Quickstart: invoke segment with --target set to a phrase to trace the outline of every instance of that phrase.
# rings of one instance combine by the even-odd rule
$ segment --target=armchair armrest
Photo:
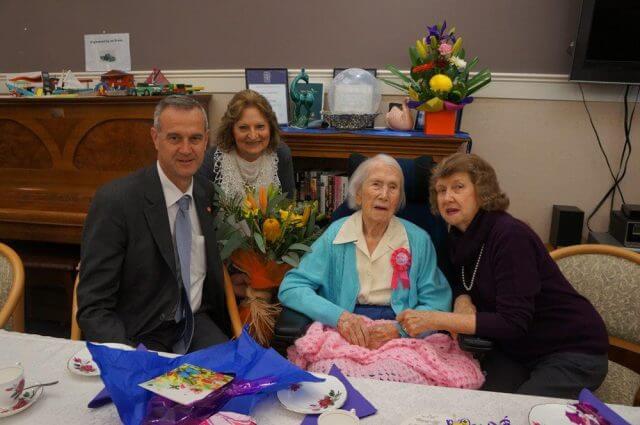
[[[640,344],[635,343],[621,338],[609,335],[609,360],[618,363],[627,368],[632,370],[636,373],[640,374]]]
[[[274,334],[272,344],[273,348],[282,355],[286,357],[286,351],[289,346],[293,344],[295,340],[303,335],[312,322],[312,320],[306,316],[300,313],[283,306],[282,311],[279,316],[274,327]]]
[[[493,342],[490,340],[475,336],[476,335],[458,334],[458,341],[461,349],[475,354],[482,354],[491,351],[493,348]]]

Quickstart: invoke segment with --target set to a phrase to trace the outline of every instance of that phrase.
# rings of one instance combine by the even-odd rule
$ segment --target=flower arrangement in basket
[[[263,186],[254,191],[249,190],[244,198],[228,196],[217,187],[217,206],[219,211],[216,217],[216,230],[218,242],[221,246],[221,259],[230,261],[236,268],[248,275],[249,281],[247,296],[239,306],[242,323],[249,323],[249,331],[256,340],[264,346],[268,346],[271,339],[276,318],[282,308],[272,301],[286,272],[299,264],[301,255],[311,250],[310,246],[321,233],[320,227],[316,225],[317,202],[294,203],[272,184],[268,188]]]
[[[470,73],[477,63],[479,58],[474,58],[468,62],[465,58],[465,51],[462,47],[462,38],[455,35],[455,28],[447,29],[446,21],[441,25],[428,26],[428,34],[423,38],[417,39],[415,46],[409,47],[409,54],[411,62],[411,70],[409,75],[405,75],[394,66],[390,65],[386,68],[401,80],[401,83],[387,79],[381,78],[384,82],[406,93],[410,99],[408,103],[409,107],[426,112],[425,133],[434,134],[428,127],[430,118],[435,121],[444,119],[448,125],[446,133],[443,133],[442,125],[435,125],[434,130],[439,134],[453,134],[456,112],[473,101],[472,94],[489,83],[491,79],[491,73],[486,69],[481,70],[471,77]]]

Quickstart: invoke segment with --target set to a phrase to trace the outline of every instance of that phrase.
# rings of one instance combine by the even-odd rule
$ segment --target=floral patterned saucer
[[[68,369],[73,373],[82,376],[100,376],[100,370],[97,364],[93,360],[90,352],[86,346],[70,358],[67,364]],[[104,345],[109,347],[129,351],[134,349],[126,344],[110,343],[99,344]]]
[[[44,391],[44,387],[35,387],[23,391],[20,396],[18,396],[15,404],[11,408],[6,408],[0,407],[0,418],[11,416],[20,412],[26,409],[32,405],[37,401]]]
[[[319,373],[311,373],[316,377],[325,379],[325,382],[302,382],[292,385],[288,388],[277,392],[277,397],[286,409],[299,413],[310,414],[318,414],[328,411],[341,408],[347,398],[347,392],[345,387],[340,380],[333,376]]]
[[[97,365],[93,360],[91,355],[88,349],[84,347],[70,358],[67,364],[68,369],[73,373],[78,375],[85,376],[100,376],[100,371]]]

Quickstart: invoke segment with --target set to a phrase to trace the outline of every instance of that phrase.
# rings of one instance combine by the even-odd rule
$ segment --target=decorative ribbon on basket
[[[285,263],[279,264],[275,261],[267,259],[262,255],[250,250],[240,249],[235,251],[230,258],[236,267],[248,275],[250,283],[247,289],[247,296],[241,303],[239,307],[241,320],[248,325],[250,334],[263,346],[268,346],[273,334],[276,319],[281,310],[281,305],[272,302],[285,273],[293,267]]]

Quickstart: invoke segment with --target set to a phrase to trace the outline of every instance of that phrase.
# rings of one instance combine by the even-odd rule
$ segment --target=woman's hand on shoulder
[[[384,323],[382,324],[377,324],[373,325],[368,328],[370,338],[368,348],[373,350],[378,348],[393,339],[399,338],[401,337],[395,324],[391,323]]]
[[[364,347],[368,347],[370,342],[369,330],[365,321],[360,315],[354,314],[347,311],[343,312],[338,320],[337,329],[341,336],[347,340],[350,344],[357,345]]]
[[[436,330],[431,321],[431,311],[420,311],[409,309],[403,311],[397,316],[397,320],[408,335],[415,337],[426,331]]]

